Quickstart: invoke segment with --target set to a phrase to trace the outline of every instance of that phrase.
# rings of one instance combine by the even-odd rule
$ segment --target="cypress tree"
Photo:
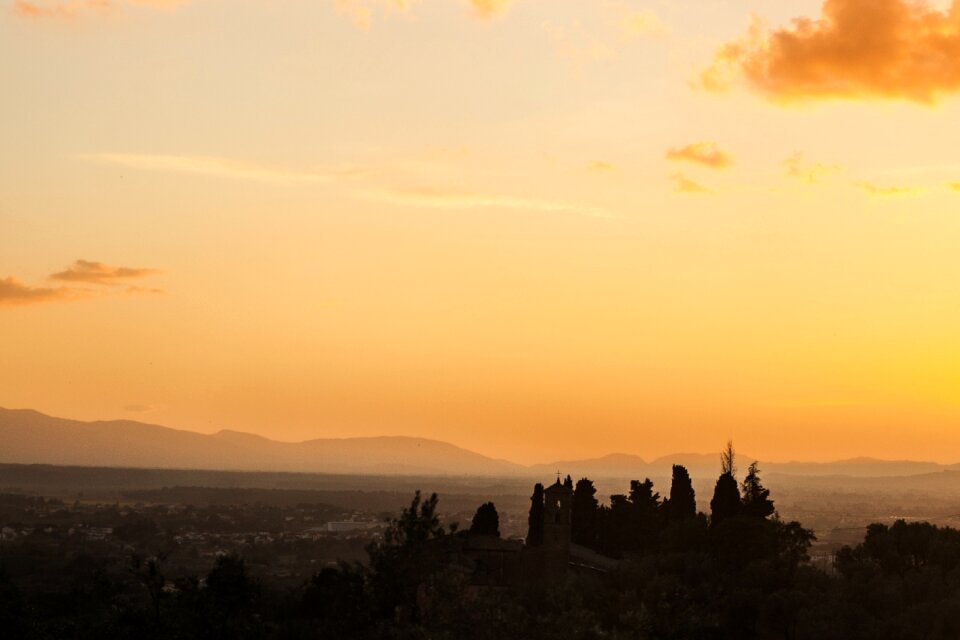
[[[536,483],[533,494],[531,497],[531,505],[528,518],[528,531],[526,539],[527,546],[541,546],[543,541],[544,486],[540,483]]]
[[[736,480],[730,472],[724,472],[719,477],[716,484],[714,494],[710,504],[711,508],[711,525],[715,525],[727,518],[739,515],[741,508],[741,498]]]
[[[669,499],[662,504],[669,520],[682,520],[696,517],[696,505],[695,494],[688,471],[683,465],[673,465],[672,472],[672,480]]]

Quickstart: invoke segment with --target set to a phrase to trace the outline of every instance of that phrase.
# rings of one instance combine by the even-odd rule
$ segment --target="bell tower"
[[[570,540],[572,490],[560,483],[559,478],[556,483],[547,488],[544,492],[543,526],[544,534],[544,545],[568,547]]]

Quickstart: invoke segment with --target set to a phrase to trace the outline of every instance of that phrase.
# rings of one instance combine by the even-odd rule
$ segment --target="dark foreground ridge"
[[[481,502],[466,527],[442,521],[437,494],[425,497],[418,491],[397,518],[364,522],[348,506],[313,503],[249,504],[260,495],[242,489],[232,505],[143,504],[88,505],[21,495],[0,495],[0,627],[9,638],[262,638],[533,639],[584,638],[943,640],[960,638],[960,531],[921,522],[870,525],[860,543],[839,549],[825,566],[811,564],[809,552],[815,535],[798,522],[782,520],[754,462],[738,481],[731,447],[712,491],[708,513],[698,512],[694,487],[686,467],[674,465],[668,493],[662,497],[650,480],[629,482],[628,491],[600,504],[593,481],[568,477],[533,487],[523,538],[504,538],[504,522],[493,501]]]

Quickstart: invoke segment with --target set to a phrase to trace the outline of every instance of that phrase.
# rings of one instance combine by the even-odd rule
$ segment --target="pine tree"
[[[770,491],[762,485],[759,475],[758,463],[755,461],[749,466],[748,473],[742,484],[742,493],[743,514],[761,518],[766,518],[773,514],[775,510],[773,501],[769,497]]]

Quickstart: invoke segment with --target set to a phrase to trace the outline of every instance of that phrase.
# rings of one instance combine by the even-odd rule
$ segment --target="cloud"
[[[120,9],[124,6],[141,6],[159,9],[173,9],[191,2],[193,0],[14,0],[14,11],[22,17],[42,19],[47,18],[72,19],[88,13],[105,13]]]
[[[199,156],[141,154],[108,153],[80,154],[79,158],[100,163],[119,165],[138,170],[183,173],[284,185],[328,182],[336,175],[335,172],[292,170],[246,163],[219,157]]]
[[[630,37],[635,37],[653,35],[661,35],[665,33],[666,29],[659,17],[650,10],[636,10],[624,7],[622,10],[619,22],[619,27],[620,31]]]
[[[482,18],[487,19],[505,13],[509,7],[513,4],[514,0],[469,0],[476,15]]]
[[[148,404],[139,404],[135,403],[122,406],[121,409],[127,412],[138,413],[143,413],[155,411],[158,407],[156,405]]]
[[[949,11],[938,10],[925,0],[825,0],[820,18],[796,18],[791,26],[770,30],[755,18],[746,36],[719,49],[711,66],[701,74],[700,85],[711,90],[724,90],[742,77],[754,88],[775,101],[786,102],[827,99],[899,99],[931,104],[944,95],[960,91],[960,0],[953,0]]]
[[[947,188],[953,191],[960,193],[960,182],[952,182],[947,184]]]
[[[458,192],[426,188],[417,189],[369,192],[364,194],[366,198],[395,205],[450,209],[467,209],[490,208],[524,210],[533,212],[573,214],[601,218],[616,218],[620,216],[604,208],[494,194]]]
[[[129,280],[141,278],[159,273],[157,269],[121,267],[110,266],[99,262],[82,260],[77,260],[66,270],[52,274],[49,278],[57,281],[76,282],[113,286]]]
[[[732,166],[733,160],[731,155],[719,149],[715,142],[699,142],[676,148],[669,149],[666,154],[666,159],[676,161],[685,161],[700,164],[711,168],[720,169]]]
[[[160,289],[132,285],[130,281],[161,273],[155,269],[120,267],[111,266],[98,262],[83,260],[77,260],[65,270],[51,274],[48,279],[55,282],[63,282],[69,284],[54,287],[44,286],[30,286],[12,277],[0,279],[0,306],[25,305],[48,302],[77,300],[105,294],[114,287],[123,286],[125,294],[158,294],[165,293]]]
[[[16,306],[58,301],[76,298],[82,295],[83,291],[68,287],[58,287],[54,288],[29,286],[12,277],[0,278],[0,306]]]
[[[675,191],[680,193],[695,194],[712,194],[713,191],[689,178],[684,174],[679,172],[672,175],[671,178],[675,183]]]
[[[785,160],[783,164],[787,175],[791,177],[796,178],[808,184],[814,184],[820,181],[828,175],[842,171],[842,167],[838,165],[826,165],[818,162],[814,163],[805,162],[803,153],[797,152]]]
[[[861,189],[872,196],[885,197],[895,197],[919,195],[923,190],[913,187],[883,186],[878,186],[868,182],[861,182],[856,185]]]
[[[369,29],[377,10],[385,14],[390,13],[406,13],[415,4],[421,0],[336,0],[336,7],[339,12],[349,16],[356,26],[365,30]]]
[[[590,171],[597,172],[610,172],[616,169],[615,165],[604,161],[597,160],[592,162],[588,167]]]

